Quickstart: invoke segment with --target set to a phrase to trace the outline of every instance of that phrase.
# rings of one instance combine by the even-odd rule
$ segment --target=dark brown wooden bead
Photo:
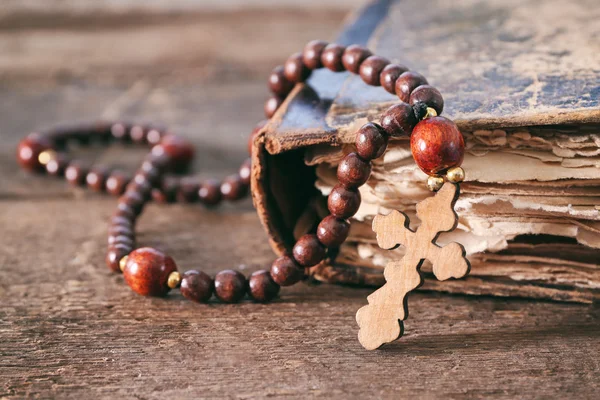
[[[311,69],[304,65],[302,53],[298,52],[290,56],[287,60],[284,65],[284,73],[286,78],[290,81],[296,83],[304,82],[311,74]]]
[[[415,161],[421,170],[429,175],[434,175],[443,173],[450,168],[461,166],[464,156],[464,140],[463,136],[454,122],[444,117],[439,116],[427,118],[419,122],[416,126],[411,137],[411,149]]]
[[[323,65],[330,70],[336,72],[344,71],[344,66],[342,60],[343,55],[346,48],[338,44],[332,43],[325,47],[322,53],[321,57],[321,61]]]
[[[246,159],[241,165],[238,173],[243,184],[244,184],[248,186],[250,185],[251,175],[251,159]]]
[[[158,203],[171,203],[176,200],[176,196],[179,190],[179,179],[171,177],[164,178],[159,188],[152,189],[151,195],[153,200]]]
[[[37,133],[31,133],[18,144],[17,153],[17,159],[21,167],[31,172],[39,172],[44,170],[44,166],[39,162],[39,155],[44,151],[52,148],[52,142],[45,137]]]
[[[127,124],[123,123],[116,123],[111,126],[110,131],[111,129],[111,134],[115,139],[122,140],[127,140],[130,138],[129,135],[129,128]]]
[[[130,127],[129,135],[130,137],[133,142],[138,143],[145,143],[146,141],[146,131],[143,126],[139,125],[134,125]]]
[[[113,217],[123,217],[133,221],[137,218],[137,214],[138,215],[130,205],[124,202],[118,202],[117,204],[117,208],[113,214]]]
[[[382,156],[386,149],[388,141],[388,137],[386,132],[380,125],[370,122],[361,127],[358,132],[356,137],[355,144],[357,150],[357,154],[364,160],[370,160],[378,158]]]
[[[376,86],[380,86],[380,75],[383,70],[390,62],[385,58],[373,55],[368,57],[364,60],[360,66],[359,73],[363,81],[369,85]]]
[[[328,208],[332,215],[344,219],[351,217],[356,213],[360,205],[361,199],[360,192],[355,188],[350,189],[346,188],[341,184],[337,184],[332,190],[328,198]]]
[[[171,290],[167,284],[170,273],[177,271],[176,265],[172,258],[153,248],[146,247],[134,250],[128,256],[126,264],[123,272],[125,280],[130,287],[138,294],[146,296],[164,296]]]
[[[270,270],[270,274],[275,283],[281,286],[290,286],[302,280],[304,276],[304,269],[299,265],[296,262],[291,256],[283,256],[278,258],[273,262]]]
[[[107,179],[105,185],[107,192],[114,196],[119,196],[123,194],[126,188],[130,181],[130,179],[125,173],[118,171],[113,171]]]
[[[387,134],[393,137],[410,136],[411,132],[417,121],[413,108],[407,103],[402,102],[392,106],[385,111],[381,118],[381,125]]]
[[[264,108],[265,116],[270,119],[275,113],[282,103],[283,101],[284,100],[276,96],[271,96],[265,103]]]
[[[134,247],[134,240],[132,237],[125,235],[109,235],[108,238],[108,243],[109,245],[113,245],[120,244],[128,246],[132,248]]]
[[[187,203],[191,203],[199,200],[199,194],[200,184],[196,178],[190,177],[186,177],[181,179],[177,193],[176,198],[178,202]]]
[[[94,167],[86,176],[86,182],[88,187],[94,191],[101,192],[105,190],[105,185],[107,178],[108,172],[105,168],[99,167]]]
[[[255,127],[251,133],[249,137],[248,144],[248,154],[252,156],[252,149],[255,138],[257,137],[260,132],[269,121],[267,120],[261,120]]]
[[[319,241],[316,235],[312,234],[306,234],[299,238],[293,248],[293,256],[297,263],[303,266],[308,267],[314,266],[323,260],[326,254],[326,249]]]
[[[122,258],[130,253],[131,249],[128,245],[122,244],[123,245],[113,246],[112,245],[108,248],[105,260],[106,264],[112,271],[116,272],[120,272],[120,267],[119,263]]]
[[[119,198],[118,203],[118,207],[122,205],[126,205],[130,207],[136,215],[139,215],[143,209],[147,200],[143,195],[134,190],[126,190],[124,194]]]
[[[410,104],[414,106],[417,103],[423,103],[432,108],[435,109],[438,115],[442,113],[444,104],[444,100],[441,94],[437,89],[432,86],[428,85],[422,85],[415,88],[412,92],[410,96]]]
[[[342,62],[346,70],[351,72],[355,74],[358,74],[361,65],[366,58],[372,55],[370,51],[364,47],[357,45],[351,45],[346,48],[342,57]]]
[[[280,290],[280,286],[274,282],[270,275],[269,271],[264,270],[260,270],[251,274],[248,283],[248,293],[252,298],[254,300],[258,302],[266,302],[270,301],[276,297]]]
[[[69,165],[65,170],[65,178],[71,185],[76,186],[85,184],[85,179],[88,172],[88,168],[82,164],[76,161],[72,161]]]
[[[269,77],[268,82],[269,87],[272,93],[281,97],[285,97],[292,90],[294,86],[294,82],[287,79],[284,73],[284,66],[278,66],[274,68]]]
[[[207,302],[211,297],[214,290],[214,281],[210,276],[203,272],[195,270],[189,270],[183,274],[180,287],[181,294],[188,299],[197,302]]]
[[[342,160],[338,166],[337,173],[337,177],[340,183],[341,183],[346,187],[358,187],[364,184],[369,178],[371,171],[371,167],[370,162],[362,160],[357,153],[348,153]]]
[[[168,134],[163,137],[159,145],[154,147],[160,146],[170,158],[170,166],[176,171],[184,171],[190,164],[193,159],[195,152],[192,143],[178,135]]]
[[[350,224],[347,220],[338,218],[330,214],[321,221],[317,228],[317,237],[324,246],[331,248],[339,247],[346,239],[349,232]]]
[[[133,221],[130,219],[124,216],[120,215],[114,215],[109,219],[110,226],[125,226],[130,228],[130,230],[133,226]]]
[[[163,135],[164,130],[157,128],[149,128],[146,134],[146,140],[149,144],[153,146],[159,144],[162,139],[164,135],[164,133]]]
[[[125,236],[132,237],[134,236],[133,227],[132,225],[122,224],[113,224],[109,226],[108,231],[108,235],[111,236]]]
[[[146,159],[141,166],[138,174],[142,174],[149,183],[152,186],[156,185],[160,179],[162,174],[160,168],[151,161]]]
[[[396,94],[400,100],[406,103],[409,103],[411,92],[420,85],[424,85],[428,83],[426,79],[420,74],[412,71],[408,71],[401,74],[399,78],[396,81],[395,88]]]
[[[227,200],[232,201],[238,200],[242,198],[247,194],[248,190],[248,185],[243,183],[242,179],[238,174],[234,174],[224,179],[221,185],[220,189],[222,198]]]
[[[214,283],[215,287],[215,294],[218,299],[226,303],[235,303],[240,301],[244,296],[246,292],[247,282],[245,276],[239,272],[231,270],[225,270],[218,273],[215,277]]]
[[[222,199],[221,190],[221,184],[219,181],[212,179],[208,179],[202,183],[199,189],[198,193],[200,201],[205,205],[209,206],[213,206],[219,204]]]
[[[69,163],[69,161],[67,157],[61,154],[57,154],[56,158],[52,159],[47,163],[45,167],[48,174],[54,176],[60,176],[64,175],[64,172]]]
[[[396,94],[396,82],[400,75],[409,69],[403,65],[399,64],[389,64],[381,71],[380,78],[380,83],[383,88],[387,91],[392,94]]]
[[[325,48],[328,44],[327,42],[319,40],[313,40],[306,45],[303,50],[302,57],[304,65],[313,70],[316,69],[324,67],[321,58],[322,54]]]

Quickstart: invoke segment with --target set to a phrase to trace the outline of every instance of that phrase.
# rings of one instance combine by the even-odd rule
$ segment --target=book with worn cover
[[[378,0],[367,5],[351,17],[337,41],[343,44],[358,43],[368,46],[375,53],[423,74],[445,96],[444,114],[456,122],[467,140],[463,167],[467,173],[456,208],[460,222],[457,231],[441,236],[438,244],[456,240],[464,245],[473,269],[465,280],[440,282],[431,278],[430,266],[424,263],[425,289],[458,293],[539,298],[590,303],[600,298],[600,26],[600,2],[575,0],[567,7],[560,1],[464,0],[456,1]],[[384,110],[399,100],[381,88],[369,87],[356,75],[319,70],[302,86],[297,87],[254,143],[253,194],[258,213],[278,254],[289,251],[296,237],[314,230],[321,218],[327,215],[326,197],[336,182],[336,167],[343,155],[353,150],[355,131],[367,121],[378,121]],[[415,204],[431,194],[425,186],[427,176],[418,169],[412,159],[408,137],[392,140],[384,157],[374,162],[372,176],[361,189],[362,204],[352,223],[349,239],[336,253],[310,271],[316,279],[329,282],[375,286],[383,284],[383,268],[390,258],[401,258],[403,250],[385,251],[378,247],[370,225],[374,215],[396,209],[407,213],[415,222]]]

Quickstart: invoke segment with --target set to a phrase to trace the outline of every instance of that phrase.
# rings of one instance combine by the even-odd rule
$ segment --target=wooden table
[[[404,338],[380,351],[365,352],[357,341],[354,314],[371,290],[324,285],[287,287],[274,304],[200,305],[187,302],[177,293],[164,300],[139,297],[103,265],[107,219],[116,204],[112,198],[70,188],[62,181],[30,176],[17,169],[13,152],[20,137],[32,129],[63,121],[119,117],[166,122],[199,145],[195,168],[200,174],[225,176],[244,156],[247,131],[260,116],[266,92],[264,81],[271,67],[313,37],[332,37],[347,10],[337,8],[322,10],[316,1],[303,11],[199,10],[182,15],[122,13],[95,11],[100,18],[81,19],[39,11],[30,19],[23,16],[0,19],[0,248],[0,398],[376,398],[597,398],[600,374],[600,310],[595,306],[420,293],[411,297],[411,313]],[[178,262],[181,269],[200,268],[211,273],[241,264],[244,272],[268,266],[273,256],[249,201],[210,212],[199,206],[149,206],[139,223],[140,243],[165,248]],[[104,162],[120,161],[124,149],[112,148],[97,157]],[[125,162],[132,168],[139,158]]]

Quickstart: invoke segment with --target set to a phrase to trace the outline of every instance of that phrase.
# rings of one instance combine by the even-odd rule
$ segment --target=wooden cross
[[[417,215],[422,223],[415,232],[409,228],[409,218],[404,214],[395,210],[385,216],[379,215],[374,218],[372,228],[376,233],[379,246],[385,249],[394,249],[401,245],[406,247],[406,254],[401,260],[389,262],[384,270],[385,284],[367,298],[368,304],[357,311],[356,318],[360,328],[358,336],[361,344],[368,350],[372,350],[397,339],[403,334],[403,321],[408,317],[407,294],[422,285],[422,279],[419,270],[425,258],[433,263],[433,272],[437,279],[462,278],[470,271],[470,265],[465,256],[465,248],[457,243],[451,243],[443,247],[438,246],[435,242],[440,233],[455,230],[459,219],[453,209],[459,194],[459,185],[451,183],[445,183],[435,196],[428,198],[417,204]]]

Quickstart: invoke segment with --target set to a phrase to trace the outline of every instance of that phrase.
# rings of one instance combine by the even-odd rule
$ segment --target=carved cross
[[[465,256],[465,248],[457,243],[451,243],[443,247],[438,246],[435,242],[440,233],[455,230],[458,220],[454,207],[459,194],[458,184],[445,183],[435,196],[428,198],[417,204],[417,215],[422,223],[415,232],[409,228],[410,221],[406,215],[396,210],[385,216],[379,215],[374,218],[372,226],[377,235],[377,241],[380,247],[386,249],[394,249],[401,245],[406,247],[405,257],[397,261],[390,261],[384,270],[385,284],[367,298],[368,304],[357,311],[356,318],[360,328],[358,337],[361,344],[368,350],[372,350],[397,339],[403,334],[403,321],[408,317],[407,294],[423,284],[419,269],[426,258],[433,263],[433,272],[438,280],[463,277],[470,271],[470,265]]]

